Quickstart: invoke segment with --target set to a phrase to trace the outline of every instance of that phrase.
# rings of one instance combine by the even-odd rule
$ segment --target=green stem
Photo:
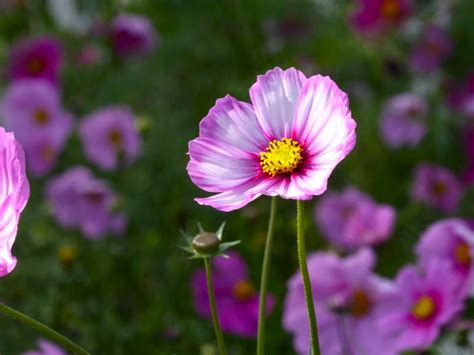
[[[221,355],[227,355],[227,352],[223,335],[218,316],[215,298],[211,266],[210,257],[204,258],[207,283],[207,288],[209,301],[213,323],[216,337],[219,350]]]
[[[305,245],[303,221],[304,219],[304,208],[303,201],[297,200],[297,247],[300,270],[303,282],[305,300],[308,314],[310,330],[311,348],[311,354],[318,355],[320,354],[318,334],[316,316],[314,308],[312,290],[307,266]]]
[[[270,269],[271,251],[273,240],[273,234],[277,202],[277,197],[272,197],[271,207],[265,247],[261,277],[259,305],[258,325],[257,346],[257,355],[263,355],[265,351],[265,332],[266,310],[266,300],[268,277]]]
[[[73,342],[59,333],[40,322],[20,312],[9,307],[4,304],[0,303],[0,312],[7,316],[17,320],[33,328],[44,336],[48,338],[64,348],[73,354],[82,355],[89,355],[89,353],[78,345]]]

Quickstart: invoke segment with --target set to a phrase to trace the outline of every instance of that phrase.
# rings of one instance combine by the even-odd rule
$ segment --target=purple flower
[[[257,332],[259,301],[258,293],[248,277],[247,266],[241,256],[236,251],[228,251],[228,259],[220,256],[213,258],[213,276],[217,307],[221,324],[223,331],[245,337],[255,337]],[[192,288],[194,305],[197,312],[200,316],[210,319],[210,311],[207,291],[205,271],[201,269],[193,273],[192,282]],[[271,312],[275,303],[274,295],[267,295],[266,309],[267,315]]]
[[[438,260],[434,260],[425,265],[423,270],[413,266],[404,267],[398,274],[395,280],[398,295],[392,298],[392,302],[383,306],[381,311],[384,315],[377,324],[392,334],[397,338],[398,348],[401,351],[413,349],[422,350],[433,344],[440,332],[440,327],[446,324],[463,309],[463,298],[457,291],[459,286],[449,265]]]
[[[249,89],[253,106],[239,101],[229,95],[216,101],[215,105],[201,122],[199,137],[189,143],[190,160],[187,169],[192,181],[203,190],[219,194],[206,198],[195,199],[199,204],[208,205],[222,211],[231,211],[242,207],[262,195],[277,196],[289,199],[307,200],[324,192],[327,187],[327,181],[333,169],[354,147],[356,138],[355,133],[356,123],[352,120],[348,105],[348,97],[330,78],[317,75],[307,79],[303,73],[293,68],[286,70],[276,68],[258,77],[256,83]]]
[[[411,191],[411,196],[414,201],[423,202],[432,207],[437,208],[449,213],[455,211],[462,196],[462,191],[460,183],[454,174],[448,169],[444,167],[424,163],[420,163],[415,170],[415,175]]]
[[[56,344],[49,341],[45,339],[39,338],[37,341],[37,345],[38,349],[32,350],[25,352],[22,353],[22,355],[66,355],[66,352]]]
[[[126,227],[126,220],[125,216],[114,211],[117,204],[117,197],[104,181],[96,179],[89,170],[83,167],[78,166],[72,168],[60,175],[51,179],[46,186],[46,197],[59,224],[68,229],[79,228],[86,238],[91,239],[99,239],[108,233],[121,234]]]
[[[62,62],[62,52],[60,43],[55,39],[51,37],[40,37],[38,38],[29,38],[19,41],[11,50],[9,62],[8,75],[11,80],[15,80],[27,78],[39,78],[47,80],[54,84],[58,83],[58,77]]]
[[[421,40],[414,47],[410,56],[410,65],[414,70],[427,73],[437,69],[440,65],[451,53],[453,45],[448,35],[445,30],[439,27],[433,25],[426,28],[423,33]]]
[[[0,179],[2,182],[0,186],[0,278],[7,275],[15,268],[17,261],[15,257],[11,255],[11,250],[16,237],[20,214],[24,208],[28,200],[30,191],[28,182],[25,171],[25,162],[23,149],[11,132],[7,133],[4,129],[0,127],[0,150],[1,154],[0,161]]]
[[[155,46],[158,41],[158,36],[151,22],[146,17],[132,14],[120,14],[115,17],[111,26],[111,36],[114,47],[117,52],[122,55],[127,55],[142,54],[148,52]]]
[[[329,192],[322,197],[315,210],[316,223],[321,230],[325,238],[331,243],[335,245],[346,249],[350,249],[377,244],[389,238],[394,226],[396,215],[395,209],[388,205],[379,205],[367,195],[354,188],[346,188],[343,192],[339,193],[333,192]]]
[[[79,132],[82,141],[86,156],[101,168],[105,170],[113,170],[119,167],[120,158],[123,158],[127,164],[133,163],[140,153],[141,141],[135,125],[135,120],[131,111],[126,106],[110,106],[96,111],[84,118],[80,125]]]
[[[397,354],[393,337],[382,328],[377,327],[378,320],[384,314],[379,311],[386,302],[391,302],[391,298],[397,293],[390,282],[373,274],[372,270],[375,262],[375,254],[369,249],[362,249],[355,254],[343,259],[332,253],[317,252],[308,257],[308,267],[312,283],[315,306],[316,310],[320,345],[322,354],[340,355],[347,354],[382,355],[393,355]],[[309,347],[309,330],[301,276],[298,272],[288,281],[288,292],[285,299],[283,317],[283,324],[285,329],[294,335],[293,343],[296,351],[301,354],[307,354]]]
[[[385,104],[381,115],[380,126],[380,133],[383,140],[387,146],[393,149],[403,146],[408,146],[413,147],[419,144],[426,132],[425,118],[427,111],[427,106],[425,100],[420,96],[410,93],[403,93],[390,98]]]
[[[14,131],[17,138],[24,147],[28,167],[34,175],[42,175],[46,173],[55,165],[58,155],[63,149],[72,129],[73,121],[72,115],[61,107],[59,92],[47,81],[35,79],[25,79],[11,84],[6,92],[1,105],[1,111],[6,128]]]
[[[352,25],[357,31],[365,35],[372,36],[385,32],[390,26],[398,25],[406,19],[413,11],[413,6],[411,0],[358,0],[358,9],[352,16]]]

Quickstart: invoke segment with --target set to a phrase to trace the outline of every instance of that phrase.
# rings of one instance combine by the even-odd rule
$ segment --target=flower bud
[[[215,233],[202,232],[197,235],[193,238],[192,245],[193,248],[196,252],[210,254],[215,252],[218,250],[220,243],[219,239]]]

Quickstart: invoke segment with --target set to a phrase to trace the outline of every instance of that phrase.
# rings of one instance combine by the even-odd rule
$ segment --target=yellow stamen
[[[454,254],[455,261],[459,264],[465,266],[470,265],[472,260],[471,258],[470,249],[469,245],[466,242],[462,241],[455,247]]]
[[[120,131],[116,130],[113,130],[108,133],[108,139],[111,144],[116,148],[120,148],[122,145],[122,135]]]
[[[412,315],[416,318],[420,320],[425,320],[431,317],[435,311],[436,307],[436,306],[432,297],[425,295],[421,297],[420,297],[412,308]]]
[[[273,176],[288,173],[292,173],[299,166],[303,159],[302,155],[303,149],[297,141],[289,138],[284,138],[281,140],[274,140],[270,142],[265,152],[260,152],[260,164],[263,172],[273,177]]]
[[[41,126],[45,124],[49,121],[49,115],[47,111],[43,108],[39,108],[34,112],[33,117],[34,121],[39,125]]]
[[[363,316],[365,315],[370,311],[371,307],[371,301],[369,297],[365,291],[361,290],[356,290],[353,295],[352,298],[350,310],[351,314],[357,317]]]
[[[41,147],[41,155],[44,160],[48,162],[50,162],[54,160],[56,154],[54,149],[48,145]]]
[[[387,19],[395,19],[400,16],[401,10],[400,5],[397,0],[384,0],[380,10],[381,16]]]
[[[433,182],[432,189],[433,193],[438,196],[441,196],[445,194],[447,190],[447,186],[444,183],[440,182],[435,182],[434,184]]]
[[[45,65],[45,63],[43,59],[39,58],[32,58],[28,63],[28,72],[31,74],[38,74],[44,69]]]
[[[234,285],[232,292],[234,297],[242,301],[249,299],[252,295],[254,295],[256,291],[255,288],[252,283],[246,280],[241,280]]]

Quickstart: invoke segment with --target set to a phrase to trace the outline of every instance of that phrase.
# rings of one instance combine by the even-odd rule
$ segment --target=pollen
[[[366,315],[370,310],[372,305],[369,297],[365,291],[361,290],[356,290],[353,295],[350,310],[351,314],[355,316],[356,317],[360,317]]]
[[[29,62],[27,66],[28,72],[33,75],[39,74],[40,73],[44,70],[45,66],[45,63],[43,59],[41,58],[32,58]]]
[[[42,126],[49,122],[49,115],[47,111],[43,108],[39,108],[34,112],[33,117],[34,121],[39,125]]]
[[[303,149],[297,141],[289,138],[284,138],[281,140],[274,140],[270,142],[265,152],[260,152],[260,164],[263,172],[273,177],[277,175],[292,173],[301,163],[303,159],[302,155]]]
[[[237,299],[243,301],[248,299],[253,295],[254,295],[256,291],[255,288],[252,283],[246,280],[241,280],[234,285],[232,292],[233,296]]]
[[[116,149],[121,148],[122,144],[122,135],[120,131],[113,129],[115,130],[111,130],[108,134],[108,140]]]
[[[397,0],[384,0],[381,7],[380,11],[382,16],[383,17],[387,19],[395,19],[399,17],[401,10],[400,5]]]
[[[466,266],[471,264],[471,257],[469,245],[465,242],[463,242],[465,241],[461,242],[455,247],[454,251],[454,255],[455,261],[459,264],[463,266]]]
[[[436,309],[436,306],[434,301],[432,297],[425,295],[420,297],[412,308],[412,315],[417,319],[421,320],[425,320],[431,317],[434,313]]]

